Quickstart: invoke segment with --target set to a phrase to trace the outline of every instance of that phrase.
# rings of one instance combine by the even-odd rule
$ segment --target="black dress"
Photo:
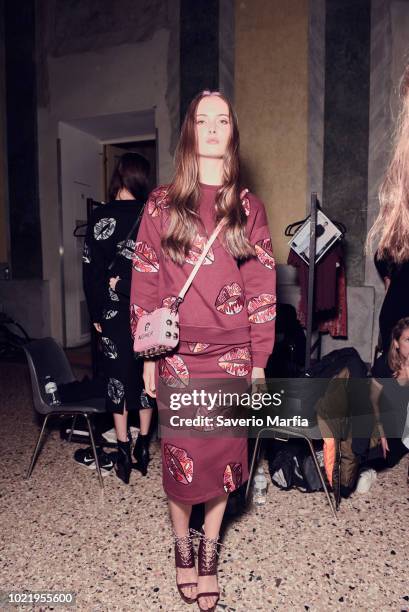
[[[120,200],[100,206],[94,210],[89,223],[83,253],[83,272],[84,290],[92,323],[100,323],[102,330],[101,339],[103,350],[103,367],[107,385],[106,400],[106,409],[111,412],[122,414],[125,402],[127,410],[139,410],[141,406],[141,392],[143,388],[142,371],[143,361],[135,359],[133,353],[129,308],[132,260],[137,230],[132,238],[126,239],[144,204],[132,200]],[[109,277],[120,277],[113,292],[109,286]],[[112,269],[108,269],[113,260]]]
[[[379,323],[382,347],[383,352],[387,352],[390,346],[392,329],[400,319],[409,316],[409,260],[399,265],[383,260],[378,260],[375,256],[375,264],[379,273],[383,278],[386,276],[391,279],[390,285],[383,302],[379,317]]]

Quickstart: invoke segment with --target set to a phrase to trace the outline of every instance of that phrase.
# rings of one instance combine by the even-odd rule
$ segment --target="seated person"
[[[398,461],[407,451],[401,440],[405,427],[409,397],[409,316],[399,320],[392,330],[392,338],[388,352],[384,352],[376,361],[372,369],[371,400],[379,433],[384,460],[390,452],[387,464],[392,465]]]

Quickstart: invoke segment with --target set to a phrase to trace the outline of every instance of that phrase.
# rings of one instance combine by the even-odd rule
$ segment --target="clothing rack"
[[[311,357],[317,349],[317,357],[319,361],[321,354],[321,333],[318,328],[318,337],[312,345],[314,313],[314,306],[316,271],[316,257],[320,261],[322,256],[333,247],[336,242],[345,236],[347,230],[343,223],[329,219],[321,210],[316,191],[312,192],[310,200],[310,211],[305,219],[291,223],[285,230],[285,236],[297,236],[297,242],[289,241],[295,252],[308,266],[307,279],[303,272],[303,283],[307,280],[307,288],[303,287],[307,294],[302,296],[306,301],[305,325],[306,331],[305,366],[306,371],[311,365]],[[317,254],[317,240],[320,249]],[[328,234],[325,228],[329,223]],[[305,246],[308,241],[309,247]],[[310,252],[307,254],[308,247]],[[326,217],[328,222],[324,221]],[[319,240],[323,236],[323,240]]]
[[[308,288],[307,301],[306,341],[305,364],[305,370],[309,370],[311,363],[311,356],[315,349],[318,347],[320,354],[320,344],[321,338],[320,333],[317,340],[311,347],[312,337],[313,318],[314,306],[314,293],[315,271],[316,243],[317,210],[318,206],[318,200],[316,191],[311,193],[310,208],[310,233],[309,256]]]

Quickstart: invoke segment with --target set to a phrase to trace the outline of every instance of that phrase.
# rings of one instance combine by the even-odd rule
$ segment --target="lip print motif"
[[[255,323],[264,323],[275,319],[276,315],[276,296],[272,294],[264,293],[256,297],[250,299],[247,308],[250,322]]]
[[[210,345],[205,343],[195,342],[197,343],[188,343],[189,350],[193,353],[200,353],[206,350]]]
[[[96,240],[103,240],[107,239],[114,233],[116,225],[116,220],[113,218],[103,218],[95,224],[94,229],[94,236]]]
[[[91,256],[89,247],[87,243],[84,243],[82,259],[84,263],[88,264],[91,263]]]
[[[131,239],[130,239],[119,242],[117,245],[117,254],[122,256],[130,260],[133,258],[135,247],[135,241]]]
[[[163,298],[162,301],[162,307],[164,307],[171,308],[175,302],[177,298],[176,296],[168,296],[170,297]]]
[[[216,309],[220,312],[227,315],[234,315],[239,313],[242,311],[244,304],[244,297],[242,289],[238,283],[232,283],[224,286],[219,293],[215,303]]]
[[[196,264],[207,242],[207,237],[197,234],[194,240],[186,258],[185,262],[192,265]],[[202,264],[203,265],[211,265],[214,261],[214,253],[212,248],[210,248]]]
[[[148,312],[137,304],[131,304],[130,309],[130,323],[132,335],[134,336],[136,332],[137,325],[139,320],[143,315],[148,314]]]
[[[103,317],[105,320],[109,320],[114,318],[118,313],[118,311],[110,309],[111,310],[104,310],[103,313]]]
[[[251,356],[250,351],[246,346],[245,348],[235,347],[220,357],[218,361],[219,367],[231,375],[239,377],[247,376],[251,370]]]
[[[124,386],[122,382],[115,378],[109,378],[107,390],[108,391],[108,395],[112,402],[116,404],[119,404],[124,396]]]
[[[132,264],[134,269],[139,272],[158,272],[159,268],[159,262],[155,250],[149,245],[146,242],[140,241],[136,243],[133,258]]]
[[[105,356],[111,359],[117,359],[118,356],[117,349],[116,345],[114,343],[110,338],[102,336],[101,340],[103,347],[103,352]]]
[[[164,384],[169,387],[178,388],[183,388],[188,386],[189,382],[189,372],[185,362],[179,355],[174,355],[172,356],[162,358],[159,363],[159,375]]]
[[[261,264],[270,269],[275,269],[275,260],[273,256],[272,246],[270,237],[256,242],[255,247],[257,257]]]
[[[193,460],[184,449],[165,443],[164,446],[164,454],[166,465],[171,475],[178,483],[186,485],[190,484],[193,479],[193,471],[194,467]]]
[[[242,480],[242,467],[241,463],[229,463],[226,467],[224,472],[223,479],[223,483],[224,489],[226,493],[230,493],[234,491],[241,486]]]
[[[168,190],[166,189],[157,189],[154,193],[150,199],[148,200],[147,205],[148,214],[154,217],[159,216],[161,210],[169,207],[167,202],[167,198]]]
[[[115,302],[119,301],[119,298],[115,291],[114,291],[109,287],[108,289],[110,298],[112,302],[113,301]]]

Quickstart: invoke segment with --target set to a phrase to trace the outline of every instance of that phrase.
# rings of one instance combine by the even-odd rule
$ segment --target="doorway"
[[[143,155],[151,164],[150,189],[156,187],[158,170],[155,119],[155,109],[149,109],[145,111],[138,111],[70,120],[66,122],[60,121],[58,145],[59,155],[58,165],[59,169],[60,243],[59,250],[60,258],[61,304],[63,327],[63,343],[65,347],[78,347],[90,341],[89,317],[82,285],[82,251],[84,239],[84,229],[78,233],[75,229],[86,224],[87,215],[86,204],[88,198],[98,201],[106,201],[108,184],[115,164],[119,157],[126,152],[132,151]]]

